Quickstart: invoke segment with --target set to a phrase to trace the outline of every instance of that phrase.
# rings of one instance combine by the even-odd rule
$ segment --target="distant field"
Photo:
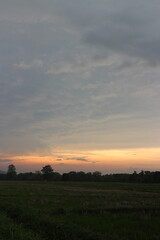
[[[160,184],[105,183],[61,182],[18,182],[0,181],[0,240],[79,240],[81,239],[88,240],[160,240]]]

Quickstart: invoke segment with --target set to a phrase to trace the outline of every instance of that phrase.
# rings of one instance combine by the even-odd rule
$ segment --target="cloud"
[[[74,73],[82,71],[91,70],[89,69],[94,69],[95,67],[110,66],[113,62],[105,56],[100,56],[96,55],[91,58],[87,58],[83,59],[83,56],[81,59],[80,57],[76,59],[66,61],[54,64],[53,65],[53,66],[46,71],[46,74],[53,74],[70,73]]]
[[[105,0],[67,1],[40,1],[35,4],[30,1],[14,0],[8,5],[7,1],[2,1],[0,12],[0,27],[1,31],[0,54],[1,63],[0,68],[0,134],[4,137],[0,139],[0,148],[3,152],[10,153],[45,152],[52,144],[52,150],[56,145],[60,148],[77,149],[85,149],[116,148],[147,145],[148,146],[157,146],[158,142],[159,106],[159,93],[160,89],[159,78],[160,72],[158,68],[146,67],[147,61],[151,66],[158,64],[159,58],[159,5],[148,0],[144,1],[108,0],[106,4]],[[87,162],[86,158],[78,154],[78,157],[71,160]],[[55,159],[64,159],[60,156],[55,155]]]
[[[89,160],[85,158],[76,158],[72,157],[74,158],[68,158],[65,160],[73,160],[85,162],[89,162]]]
[[[160,63],[160,52],[159,45],[160,39],[159,26],[160,22],[159,7],[159,2],[155,1],[154,3],[148,0],[144,2],[143,0],[130,1],[124,0],[119,1],[115,0],[106,2],[99,0],[101,1],[92,1],[82,2],[81,6],[75,3],[69,11],[72,24],[77,27],[82,35],[83,42],[87,43],[96,47],[103,47],[107,53],[113,52],[128,56],[133,57],[144,60],[152,66]],[[89,7],[87,7],[87,2],[88,2]]]
[[[16,63],[12,66],[16,69],[25,70],[36,67],[42,67],[44,65],[43,61],[39,59],[36,59],[34,60],[29,63],[25,63],[25,61],[22,61],[18,63]]]
[[[62,161],[62,159],[57,159],[54,161]]]
[[[19,22],[28,23],[32,23],[34,24],[38,22],[45,22],[52,23],[56,21],[57,21],[58,17],[53,13],[53,10],[49,9],[49,6],[47,9],[44,3],[40,2],[37,4],[33,4],[27,3],[23,0],[19,1],[20,0],[14,0],[13,2],[8,5],[8,3],[3,1],[2,4],[0,11],[0,21],[10,21],[18,23]]]
[[[8,163],[13,161],[9,159],[8,159],[0,159],[0,162],[3,163]]]
[[[77,158],[74,160],[87,162],[89,161],[85,158]]]

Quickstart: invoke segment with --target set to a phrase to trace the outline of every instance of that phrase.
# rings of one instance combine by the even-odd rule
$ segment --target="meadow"
[[[0,181],[0,240],[73,240],[160,240],[160,184],[125,183],[83,182],[63,182],[31,181]]]

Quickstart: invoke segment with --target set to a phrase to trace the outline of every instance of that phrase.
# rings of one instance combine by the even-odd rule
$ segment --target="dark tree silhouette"
[[[52,167],[50,166],[52,165],[47,165],[43,167],[41,171],[43,174],[43,178],[46,180],[51,180],[53,177],[53,171],[54,171]]]
[[[69,181],[69,174],[67,173],[63,173],[62,177],[62,181]]]
[[[94,172],[93,173],[93,180],[96,181],[101,181],[101,172],[100,171],[96,171]]]
[[[57,172],[54,172],[53,168],[49,165],[44,166],[41,171],[36,171],[35,173],[31,172],[21,173],[17,174],[16,171],[16,167],[12,164],[8,166],[8,170],[6,174],[2,171],[0,171],[0,180],[20,180],[32,181],[36,180],[40,181],[41,180],[62,181],[79,181],[110,182],[115,182],[146,183],[160,183],[160,171],[156,171],[154,172],[141,170],[138,174],[135,170],[132,174],[126,173],[120,173],[108,174],[102,175],[100,171],[90,172],[86,173],[82,171],[78,172],[74,171],[70,171],[69,173],[65,173],[61,174]]]
[[[16,175],[17,175],[16,171],[16,167],[12,164],[8,166],[7,177],[7,179],[12,180],[16,179]]]

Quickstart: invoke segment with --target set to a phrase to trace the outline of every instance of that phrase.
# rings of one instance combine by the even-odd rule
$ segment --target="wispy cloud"
[[[105,66],[111,66],[109,65],[113,64],[113,60],[106,58],[108,57],[98,56],[93,56],[93,58],[89,59],[74,59],[71,61],[67,61],[53,64],[53,66],[45,72],[48,74],[53,74],[70,73],[75,73],[77,72],[89,70],[93,68]]]
[[[45,64],[44,63],[43,61],[39,59],[36,59],[32,61],[29,63],[24,62],[26,61],[22,61],[18,63],[16,63],[12,66],[16,69],[25,70],[36,67],[39,68],[37,67],[41,67]]]
[[[64,160],[59,158],[54,161],[59,161],[57,162]]]
[[[85,162],[89,162],[89,160],[85,158],[81,158],[71,157],[73,158],[68,158],[65,160],[73,160]]]
[[[0,162],[3,163],[9,163],[13,161],[9,159],[8,159],[0,159]]]

